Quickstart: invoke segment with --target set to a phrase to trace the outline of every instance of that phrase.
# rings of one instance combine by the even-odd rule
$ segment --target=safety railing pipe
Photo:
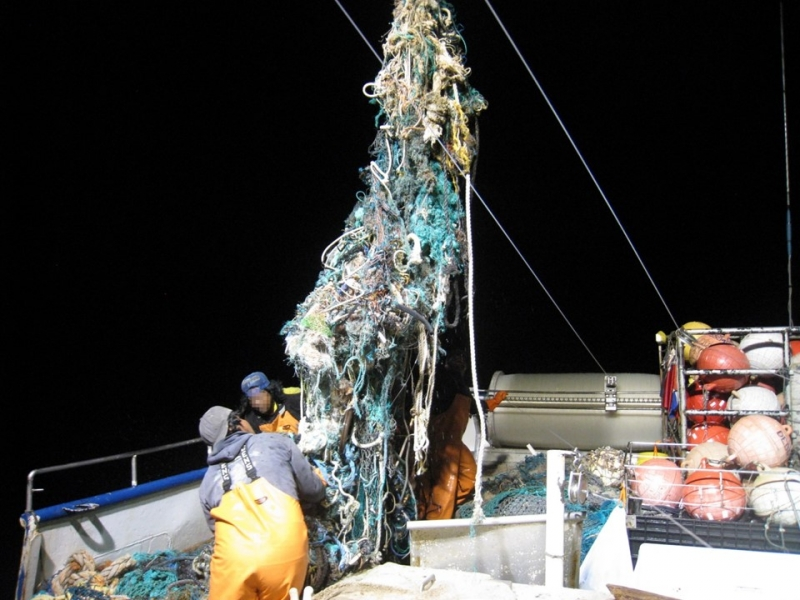
[[[201,438],[197,437],[192,439],[142,450],[111,455],[102,457],[31,470],[27,476],[26,499],[26,512],[31,512],[33,508],[33,491],[39,491],[34,489],[34,480],[36,476],[51,473],[100,464],[131,458],[131,477],[132,487],[138,486],[137,456],[165,451],[202,442]]]

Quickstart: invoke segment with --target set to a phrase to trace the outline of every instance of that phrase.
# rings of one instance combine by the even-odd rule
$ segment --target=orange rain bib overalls
[[[226,463],[220,465],[225,490],[220,505],[210,511],[215,520],[215,543],[211,563],[210,589],[208,600],[283,600],[289,597],[290,588],[295,588],[302,593],[308,566],[308,538],[307,529],[299,502],[275,487],[262,477],[258,476],[244,445],[240,453],[251,481],[247,483],[239,483],[232,487]]]

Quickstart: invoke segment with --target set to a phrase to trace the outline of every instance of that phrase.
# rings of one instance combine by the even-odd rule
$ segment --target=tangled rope
[[[94,559],[87,551],[81,550],[71,555],[62,569],[53,575],[46,590],[41,593],[37,598],[60,598],[69,595],[74,598],[100,598],[111,597],[122,575],[136,566],[136,562],[130,555],[126,555],[98,569]]]
[[[304,388],[307,408],[301,427],[300,449],[330,466],[326,514],[315,517],[330,524],[334,539],[327,544],[330,567],[329,583],[348,570],[382,562],[386,552],[403,554],[407,541],[398,536],[398,525],[415,513],[412,478],[427,469],[427,433],[436,368],[443,354],[439,339],[460,312],[456,283],[468,267],[460,173],[468,173],[478,150],[471,128],[477,115],[487,106],[482,96],[467,84],[469,69],[464,66],[464,46],[449,3],[431,0],[396,0],[391,29],[385,37],[383,66],[375,80],[364,87],[365,94],[378,106],[377,135],[370,149],[372,160],[360,173],[367,190],[357,193],[357,203],[345,223],[344,233],[325,250],[316,286],[283,329],[286,354]]]
[[[93,557],[85,549],[74,553],[66,562],[64,567],[53,575],[33,597],[37,600],[148,600],[156,598],[167,600],[202,600],[207,597],[208,568],[211,552],[210,546],[206,545],[188,553],[177,553],[173,551],[163,551],[151,554],[141,553],[127,554],[107,563],[97,566]]]

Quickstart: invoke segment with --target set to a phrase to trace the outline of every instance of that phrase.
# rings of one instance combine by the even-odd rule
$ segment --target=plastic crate
[[[800,528],[770,525],[762,521],[707,521],[684,517],[627,515],[627,529],[629,544],[634,565],[638,557],[639,548],[642,543],[654,543],[691,546],[709,546],[716,548],[737,549],[800,554]]]

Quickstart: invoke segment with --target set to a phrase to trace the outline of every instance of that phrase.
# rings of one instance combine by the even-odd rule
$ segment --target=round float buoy
[[[792,429],[790,425],[784,425],[770,416],[756,414],[742,417],[731,427],[728,437],[728,449],[729,453],[740,467],[745,468],[760,465],[768,468],[773,467],[784,466],[790,456],[792,445],[791,437]]]
[[[707,410],[722,411],[726,410],[728,403],[728,394],[705,390],[697,381],[691,385],[687,391],[685,406],[686,410]],[[717,424],[723,424],[726,420],[726,415],[687,414],[687,419],[694,424],[702,423]]]
[[[732,411],[762,411],[760,412],[780,411],[782,407],[777,395],[769,388],[757,385],[750,385],[731,392],[728,402],[728,408]],[[730,420],[732,424],[739,420],[740,416],[732,416]]]
[[[699,342],[699,338],[703,335],[696,335],[692,334],[690,343],[685,344],[683,349],[684,361],[693,366],[696,362],[696,358],[700,351],[709,344]],[[710,325],[697,321],[692,321],[682,324],[681,330],[711,329]],[[711,343],[717,343],[718,340],[715,340]],[[698,346],[702,346],[703,347],[698,349]]]
[[[756,516],[763,518],[769,523],[785,526],[796,526],[800,520],[800,472],[789,468],[778,467],[761,473],[748,488],[748,502]]]
[[[653,458],[668,458],[669,454],[661,452],[655,451],[650,452],[644,452],[638,453],[637,458],[637,464],[640,465],[644,463]]]
[[[635,468],[634,473],[634,479],[629,483],[635,498],[641,499],[643,506],[656,506],[677,507],[682,495],[681,487],[683,476],[681,469],[671,460],[663,458],[651,458]]]
[[[711,441],[716,441],[728,445],[729,428],[723,425],[719,425],[706,423],[701,423],[690,428],[687,432],[687,447],[692,448],[696,445]]]
[[[697,362],[697,368],[701,370],[738,370],[749,369],[750,365],[746,355],[735,345],[731,343],[719,343],[708,347],[701,352]],[[728,374],[710,375],[706,374],[700,376],[699,380],[705,389],[720,392],[730,392],[744,386],[748,380],[748,375],[732,375]]]
[[[700,468],[687,475],[681,502],[683,509],[691,516],[698,519],[721,521],[731,521],[739,519],[744,513],[747,505],[747,497],[746,492],[737,474],[726,469]],[[707,464],[703,460],[703,468]]]
[[[784,347],[783,336],[779,333],[749,333],[743,337],[739,344],[739,347],[747,357],[750,364],[750,368],[757,369],[781,369],[784,365]]]
[[[692,471],[700,468],[704,459],[709,466],[721,463],[728,457],[728,449],[727,444],[716,441],[708,441],[708,442],[697,444],[686,455],[682,462],[682,467],[688,471]]]

